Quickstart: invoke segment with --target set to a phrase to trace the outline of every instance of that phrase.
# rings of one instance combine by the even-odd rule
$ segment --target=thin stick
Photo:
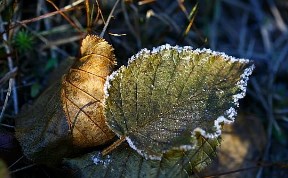
[[[17,67],[14,67],[13,70],[12,70],[8,72],[1,78],[0,79],[0,86],[1,88],[3,84],[4,85],[6,82],[7,81],[11,78],[14,78],[17,72]]]
[[[14,80],[12,79],[14,78],[10,78],[9,80],[9,84],[7,93],[5,98],[4,105],[3,104],[2,110],[0,116],[0,124],[2,122],[2,118],[4,114],[5,110],[6,109],[9,97],[10,96]]]
[[[68,17],[64,12],[60,11],[59,12],[71,25],[72,26],[78,30],[80,32],[82,32],[82,30]],[[55,3],[50,0],[47,0],[47,2],[49,2],[56,10],[60,10],[55,4]]]
[[[93,20],[89,18],[91,17],[90,14],[91,13],[90,10],[89,0],[85,0],[86,12],[86,20],[87,20],[86,24],[87,22],[88,32],[91,30],[91,20]]]
[[[103,38],[105,32],[112,17],[115,10],[117,6],[120,1],[121,0],[117,0],[114,5],[109,15],[105,25],[100,35],[101,38]]]
[[[68,5],[61,9],[69,9],[73,7],[78,5],[79,4],[80,4],[86,0],[79,0],[72,3],[73,4]]]
[[[8,167],[8,169],[9,169],[19,162],[20,160],[24,158],[24,156],[21,156],[21,157]]]
[[[13,78],[11,78],[12,81],[11,82],[12,92],[14,108],[14,113],[17,114],[18,114],[18,102],[17,91],[15,85],[15,79]],[[4,43],[3,43],[7,54],[10,54],[11,52],[9,47],[6,42],[7,42],[8,39],[7,34],[8,33],[3,33],[2,35]],[[14,67],[13,66],[13,61],[11,56],[9,56],[7,57],[8,61],[8,66],[10,71],[13,71]],[[4,32],[4,24],[2,20],[2,17],[0,16],[0,28],[1,32],[3,30]]]
[[[138,4],[139,6],[151,3],[156,2],[156,0],[141,0],[143,1],[139,1]]]
[[[10,125],[0,123],[0,126],[12,129],[15,129],[15,127]]]
[[[97,11],[96,17],[95,18],[93,22],[94,25],[97,21],[100,15],[100,10],[101,12],[98,1],[96,0]],[[96,9],[94,9],[95,10],[96,12]],[[92,18],[92,20],[93,20],[93,19]]]
[[[42,15],[34,18],[30,19],[23,20],[19,22],[15,22],[17,23],[15,24],[11,26],[10,26],[8,30],[10,30],[20,25],[22,25],[38,21],[42,19],[43,19],[59,14],[61,12],[66,12],[71,11],[75,9],[75,6],[73,6],[70,8],[66,8],[67,6],[64,8],[60,9],[56,11],[45,14]],[[5,33],[4,29],[1,33],[3,33],[1,34]],[[80,7],[80,9],[82,8],[84,7]]]
[[[254,167],[243,168],[235,170],[225,172],[214,174],[216,175],[210,175],[202,177],[203,178],[210,178],[219,177],[219,176],[231,174],[239,172],[247,171],[253,169],[259,168],[259,166],[252,166]]]
[[[30,165],[14,170],[15,171],[10,171],[10,174],[13,174],[20,171],[30,168],[36,165],[35,163]]]
[[[103,16],[103,14],[100,8],[100,6],[98,0],[96,0],[97,10],[97,18],[96,18],[94,23],[98,20],[98,16],[100,15],[102,20],[103,20],[103,23],[106,24],[106,22]],[[98,14],[99,12],[99,15]]]

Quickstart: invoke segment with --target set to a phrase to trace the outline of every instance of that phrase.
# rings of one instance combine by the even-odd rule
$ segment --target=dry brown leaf
[[[82,41],[81,52],[81,58],[75,62],[66,75],[62,79],[61,99],[63,106],[70,128],[73,138],[73,144],[83,147],[92,146],[103,144],[113,138],[114,134],[108,127],[105,122],[105,118],[103,114],[104,84],[107,76],[111,73],[116,62],[112,46],[107,43],[104,39],[93,35],[89,35]]]
[[[84,40],[81,48],[82,58],[73,61],[73,66],[71,60],[66,63],[61,71],[56,71],[55,77],[64,75],[62,80],[58,80],[42,93],[31,107],[23,108],[21,112],[15,121],[16,136],[23,150],[24,155],[33,161],[52,165],[59,163],[63,158],[80,151],[79,147],[89,147],[102,144],[111,139],[114,135],[106,125],[104,120],[102,103],[103,97],[103,86],[106,79],[106,76],[110,74],[115,63],[115,58],[113,54],[113,49],[104,39],[94,36],[87,36]]]

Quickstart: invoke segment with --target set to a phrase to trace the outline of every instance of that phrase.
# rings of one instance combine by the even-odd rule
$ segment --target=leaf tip
[[[80,49],[82,57],[83,56],[84,56],[92,54],[98,54],[108,58],[115,66],[117,64],[115,56],[113,50],[114,52],[114,48],[104,39],[96,35],[93,35],[89,34],[82,40],[82,44]]]

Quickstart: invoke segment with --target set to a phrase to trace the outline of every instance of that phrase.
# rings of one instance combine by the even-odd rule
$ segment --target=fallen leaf
[[[71,135],[69,131],[69,127],[64,113],[60,99],[60,92],[61,86],[60,82],[56,82],[56,83],[47,89],[35,102],[31,107],[27,108],[23,108],[21,112],[15,120],[16,137],[20,144],[24,153],[29,159],[39,162],[49,164],[54,164],[60,161],[65,156],[71,154],[74,150],[72,143]]]
[[[20,144],[25,155],[33,161],[52,165],[59,163],[63,158],[80,151],[82,147],[90,147],[105,143],[114,136],[114,133],[109,129],[104,120],[102,103],[103,97],[103,86],[106,76],[110,74],[115,62],[114,56],[112,52],[112,47],[99,37],[89,35],[83,40],[83,44],[81,48],[82,58],[74,60],[73,66],[71,58],[61,67],[61,71],[57,70],[54,75],[58,80],[47,89],[43,94],[38,97],[31,107],[24,107],[21,112],[15,120],[16,137]],[[58,78],[64,74],[62,81]]]
[[[68,73],[63,77],[62,81],[61,98],[64,111],[66,115],[73,138],[73,144],[81,147],[96,146],[105,143],[113,138],[114,134],[108,127],[105,122],[105,117],[103,113],[104,85],[106,78],[112,71],[115,64],[116,64],[112,46],[107,43],[104,39],[93,35],[89,35],[82,41],[81,52],[82,57],[78,60],[75,61],[74,65],[70,68]]]
[[[194,136],[199,133],[206,138],[217,138],[221,133],[221,124],[233,122],[237,113],[235,109],[238,105],[238,100],[245,96],[246,88],[248,77],[252,72],[254,67],[247,59],[237,59],[218,52],[214,52],[208,49],[198,50],[200,49],[193,50],[189,47],[172,47],[169,45],[163,45],[151,51],[144,49],[130,59],[127,67],[123,66],[117,71],[111,74],[105,85],[105,113],[108,125],[118,136],[127,140],[130,146],[147,159],[161,160],[163,154],[172,149],[184,149],[188,150],[193,149],[197,142]]]

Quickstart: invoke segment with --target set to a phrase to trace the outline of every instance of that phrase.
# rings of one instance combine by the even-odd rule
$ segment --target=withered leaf
[[[205,49],[201,50],[198,49],[194,50],[189,47],[172,47],[169,45],[163,45],[151,51],[144,49],[131,58],[127,67],[123,66],[117,71],[111,74],[105,85],[106,96],[105,101],[105,113],[108,125],[119,136],[126,139],[131,147],[148,159],[160,160],[163,154],[172,149],[193,149],[197,142],[197,138],[191,143],[191,137],[194,138],[198,133],[207,138],[213,138],[218,137],[221,133],[221,124],[233,122],[236,112],[235,107],[238,107],[238,99],[243,98],[245,95],[248,77],[252,72],[254,66],[247,59],[237,59],[224,54]]]
[[[64,156],[68,156],[75,151],[79,151],[79,147],[93,146],[104,143],[115,135],[109,130],[104,121],[102,105],[103,95],[103,86],[106,76],[109,75],[115,63],[112,47],[99,37],[89,35],[83,40],[83,44],[81,48],[82,58],[76,60],[73,65],[69,63],[65,64],[62,71],[53,76],[57,76],[66,73],[61,81],[57,81],[42,94],[29,109],[24,109],[15,121],[16,134],[17,138],[21,145],[24,153],[29,159],[46,164],[54,164],[60,161]]]
[[[73,152],[72,138],[70,137],[69,128],[62,106],[60,99],[60,82],[56,82],[43,93],[35,102],[31,107],[27,109],[23,109],[21,113],[15,121],[16,136],[21,146],[24,153],[28,158],[33,160],[37,162],[48,164],[56,164],[60,162],[63,157],[68,155]]]
[[[143,177],[152,178],[171,178],[178,177],[176,178],[197,177],[197,172],[199,172],[208,165],[216,154],[215,150],[219,143],[220,139],[211,139],[207,140],[203,137],[199,135],[197,144],[193,150],[186,151],[180,150],[171,150],[163,155],[162,160],[147,160],[137,153],[126,144],[121,145],[108,155],[102,156],[100,152],[93,152],[77,158],[69,159],[64,160],[64,163],[75,170],[75,177],[80,178],[92,178],[96,177],[103,178],[109,178],[111,177],[116,178],[120,177],[133,178]]]
[[[103,103],[104,93],[103,89],[106,78],[112,71],[115,64],[115,59],[112,46],[107,43],[104,39],[93,35],[89,35],[82,41],[81,52],[82,57],[76,61],[67,74],[63,77],[62,82],[61,97],[63,108],[67,118],[73,138],[73,142],[75,145],[83,147],[100,145],[108,141],[115,136],[105,123],[105,117],[103,113]]]

